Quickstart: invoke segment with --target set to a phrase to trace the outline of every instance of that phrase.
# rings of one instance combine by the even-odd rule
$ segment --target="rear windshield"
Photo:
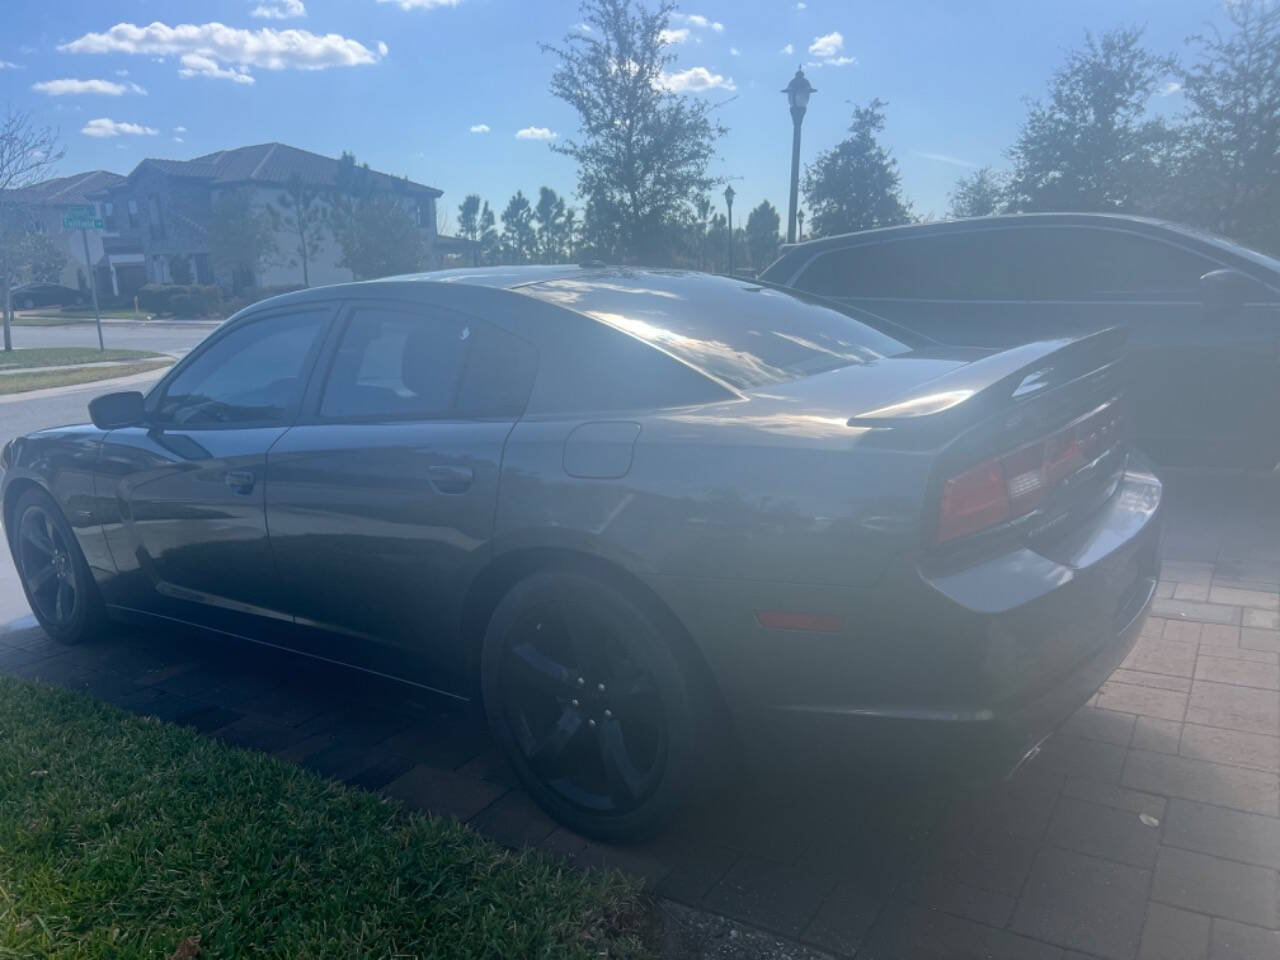
[[[724,277],[676,272],[618,270],[548,281],[518,288],[519,292],[564,305],[653,345],[734,388],[744,389],[793,380],[824,371],[904,353],[911,349],[906,343],[834,307],[760,284]]]

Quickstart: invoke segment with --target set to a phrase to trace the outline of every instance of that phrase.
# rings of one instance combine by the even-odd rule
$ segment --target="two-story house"
[[[68,230],[63,227],[63,219],[73,208],[93,205],[93,197],[105,190],[125,182],[125,177],[111,172],[99,170],[47,180],[16,192],[14,196],[24,207],[25,220],[31,230],[49,236],[66,258],[58,277],[49,279],[71,288],[88,291],[90,265],[101,262],[104,254],[104,240],[98,231],[88,231],[84,239],[79,230]],[[140,253],[135,257],[135,266],[140,269],[142,263]],[[89,264],[85,260],[85,238],[89,247]]]
[[[245,192],[254,211],[285,210],[281,198],[290,183],[299,181],[317,196],[319,206],[330,205],[335,194],[343,189],[339,160],[278,143],[268,143],[216,152],[189,160],[143,159],[128,176],[93,194],[105,225],[104,250],[99,276],[104,288],[127,295],[120,281],[120,268],[141,259],[148,283],[173,283],[175,260],[184,263],[191,282],[243,286],[246,282],[261,286],[301,285],[302,273],[296,254],[298,239],[283,217],[277,217],[276,256],[253,266],[251,277],[232,277],[210,258],[209,229],[215,206],[228,191]],[[436,260],[436,200],[443,193],[435,188],[370,170],[373,186],[398,195],[422,232],[430,264]],[[338,265],[342,251],[330,228],[321,223],[318,248],[308,255],[308,279],[312,285],[350,281],[352,271]]]

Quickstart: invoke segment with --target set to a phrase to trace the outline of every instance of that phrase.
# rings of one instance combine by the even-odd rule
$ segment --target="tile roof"
[[[93,193],[125,181],[125,177],[108,171],[96,170],[64,177],[54,178],[14,192],[21,201],[49,205],[76,205],[89,203],[88,196]]]
[[[283,185],[296,174],[306,183],[316,186],[334,186],[338,180],[339,160],[279,143],[265,143],[211,153],[186,161],[146,158],[138,166],[150,165],[170,175],[212,180],[216,183],[258,182]],[[441,196],[442,192],[433,187],[409,181],[409,192],[425,192],[433,196]],[[379,187],[388,188],[393,178],[383,173],[371,172]]]

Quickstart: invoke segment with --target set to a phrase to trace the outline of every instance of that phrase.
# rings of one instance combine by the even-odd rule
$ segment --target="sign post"
[[[67,229],[79,229],[81,233],[86,267],[89,277],[100,351],[105,350],[104,344],[98,298],[96,287],[96,274],[91,261],[87,239],[87,233],[89,229],[102,230],[104,225],[103,220],[97,217],[95,207],[88,205],[69,208],[63,219],[63,227]]]

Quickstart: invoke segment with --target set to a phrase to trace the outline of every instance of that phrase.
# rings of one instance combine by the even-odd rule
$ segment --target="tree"
[[[897,162],[878,141],[876,135],[884,129],[884,102],[877,98],[864,107],[855,106],[848,137],[835,147],[822,153],[805,171],[804,190],[809,216],[810,236],[831,235],[908,222],[911,215],[910,204],[902,197]]]
[[[1163,121],[1147,116],[1147,105],[1160,80],[1174,68],[1171,60],[1148,53],[1141,45],[1141,29],[1121,29],[1095,37],[1087,32],[1083,48],[1071,51],[1051,81],[1048,102],[1033,101],[1010,156],[1014,164],[1009,197],[1015,209],[1035,211],[1059,210],[1074,211],[1141,210],[1160,182],[1159,163],[1173,140]]]
[[[533,223],[533,211],[526,197],[519,190],[511,198],[501,216],[503,228],[501,237],[504,257],[508,262],[523,263],[536,252],[536,235]]]
[[[476,194],[468,194],[458,208],[458,230],[461,237],[467,241],[470,251],[470,260],[474,266],[478,261],[479,255],[479,219],[481,204],[481,197]]]
[[[64,268],[69,260],[65,247],[46,234],[32,233],[27,236],[25,247],[19,263],[20,271],[26,274],[32,281],[41,282],[57,283]]]
[[[949,195],[950,205],[949,217],[954,218],[965,218],[989,216],[999,214],[1005,211],[1007,187],[1004,176],[989,166],[983,166],[972,173],[960,177]]]
[[[211,261],[216,275],[228,278],[234,293],[253,285],[260,269],[278,261],[277,229],[270,214],[254,205],[249,191],[232,189],[214,196],[207,234]]]
[[[746,241],[752,267],[759,273],[777,257],[780,240],[780,217],[778,211],[765,199],[749,213],[745,229]]]
[[[564,200],[551,188],[544,186],[540,188],[538,201],[533,211],[533,218],[536,224],[538,254],[544,263],[560,262],[565,245],[565,222],[567,213]]]
[[[1280,254],[1280,6],[1260,0],[1236,0],[1225,7],[1233,30],[1226,36],[1216,27],[1187,41],[1199,48],[1200,61],[1180,71],[1182,90],[1187,102],[1185,152],[1174,205],[1176,214],[1205,227]]]
[[[582,22],[591,30],[571,32],[560,46],[541,46],[559,60],[551,81],[551,93],[574,108],[580,120],[580,137],[551,147],[578,163],[578,193],[586,202],[591,234],[614,247],[626,261],[668,262],[680,226],[693,202],[717,182],[706,171],[724,127],[712,121],[708,104],[670,90],[666,69],[675,59],[663,37],[673,6],[664,0],[656,10],[648,10],[633,0],[582,0]]]
[[[292,236],[293,248],[290,252],[289,266],[301,265],[303,286],[309,287],[309,264],[323,249],[326,214],[320,191],[304,182],[299,174],[295,173],[288,180],[285,191],[277,197],[281,208],[277,213],[280,228]],[[344,159],[350,155],[344,154]]]
[[[414,217],[406,208],[400,197],[388,190],[377,190],[349,205],[340,205],[342,216],[334,218],[334,235],[342,252],[337,265],[350,269],[357,280],[416,272],[422,268],[426,252],[421,232]]]
[[[3,346],[5,351],[12,351],[11,327],[12,315],[11,289],[22,267],[31,263],[30,235],[34,232],[30,207],[22,191],[48,178],[65,153],[59,145],[57,131],[50,127],[41,127],[34,124],[31,113],[7,108],[0,122],[0,284],[3,288]]]
[[[478,231],[479,254],[481,262],[488,264],[494,263],[498,253],[498,237],[495,227],[495,216],[489,204],[485,201],[479,218]]]

